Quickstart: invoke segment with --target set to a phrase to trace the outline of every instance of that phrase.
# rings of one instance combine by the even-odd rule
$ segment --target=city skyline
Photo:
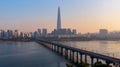
[[[119,3],[120,1],[115,0],[117,1],[108,0],[110,1],[100,0],[83,0],[85,1],[79,0],[74,1],[72,0],[64,0],[61,4],[60,2],[61,10],[62,13],[61,16],[62,27],[64,28],[68,28],[77,29],[77,31],[82,33],[93,32],[98,32],[99,29],[103,28],[107,29],[111,31],[118,30],[119,32],[120,28],[119,26],[120,22],[120,18],[119,20],[120,14],[120,7]],[[50,32],[54,29],[56,29],[57,15],[57,13],[58,1],[50,0],[41,1],[37,0],[29,0],[23,1],[25,0],[18,1],[12,0],[10,1],[6,0],[4,1],[0,1],[0,10],[1,8],[0,15],[0,29],[5,29],[3,30],[10,29],[17,29],[24,32],[24,31],[31,32],[29,31],[34,31],[39,28],[47,28],[48,30],[48,32]]]

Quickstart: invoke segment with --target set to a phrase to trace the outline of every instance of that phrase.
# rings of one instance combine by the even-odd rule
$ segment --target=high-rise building
[[[13,31],[11,30],[7,30],[7,37],[8,39],[12,39],[13,35]]]
[[[3,30],[1,30],[1,38],[4,39],[5,39],[6,36],[6,32]]]
[[[41,29],[38,29],[38,36],[41,36]]]
[[[36,30],[34,33],[34,39],[38,39],[38,32]]]
[[[73,29],[72,31],[74,35],[77,34],[76,29]]]
[[[42,36],[48,35],[47,34],[47,29],[43,28],[42,31]]]
[[[58,6],[58,10],[57,21],[57,29],[54,29],[51,33],[51,34],[56,36],[65,35],[71,35],[76,34],[76,30],[73,30],[73,32],[70,28],[66,29],[68,28],[61,28],[61,19],[60,6]]]
[[[25,37],[23,35],[25,34],[22,32],[20,32],[20,39],[23,39]]]
[[[104,35],[108,34],[108,30],[106,29],[100,29],[99,32],[99,34]]]
[[[57,22],[57,30],[61,29],[61,17],[60,10],[60,6],[58,7],[58,11]]]
[[[100,29],[99,32],[99,38],[104,39],[106,39],[108,36],[108,30],[106,29]]]
[[[15,30],[14,33],[14,38],[18,38],[18,30]]]

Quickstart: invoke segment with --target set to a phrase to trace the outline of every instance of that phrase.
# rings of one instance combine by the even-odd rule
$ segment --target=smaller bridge
[[[94,61],[95,58],[97,61],[101,60],[105,61],[107,65],[111,64],[111,63],[116,67],[120,67],[120,59],[108,56],[97,53],[96,53],[89,51],[76,48],[68,46],[63,45],[58,43],[51,42],[43,40],[40,40],[37,42],[47,47],[48,48],[49,48],[58,53],[62,55],[63,56],[64,56],[68,59],[74,63],[78,63],[83,61],[83,57],[84,55],[84,60],[86,63],[88,59],[86,58],[89,56],[91,60],[91,67],[93,67]]]

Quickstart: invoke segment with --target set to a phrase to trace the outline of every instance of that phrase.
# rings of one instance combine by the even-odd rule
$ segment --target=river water
[[[0,67],[66,67],[66,63],[68,63],[68,61],[64,59],[64,58],[48,49],[45,47],[35,42],[14,42],[4,41],[0,41]],[[58,42],[68,46],[75,47],[81,49],[88,50],[94,52],[99,53],[110,56],[120,58],[120,41],[65,41],[67,42],[61,41],[63,42]]]
[[[66,64],[68,61],[64,59],[64,58],[60,56],[48,49],[37,43],[33,42],[6,42],[0,41],[0,67],[66,67]]]

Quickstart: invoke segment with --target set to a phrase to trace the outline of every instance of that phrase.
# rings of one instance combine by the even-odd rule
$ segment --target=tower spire
[[[58,11],[57,22],[57,30],[61,29],[61,17],[60,10],[60,6],[58,6]]]

